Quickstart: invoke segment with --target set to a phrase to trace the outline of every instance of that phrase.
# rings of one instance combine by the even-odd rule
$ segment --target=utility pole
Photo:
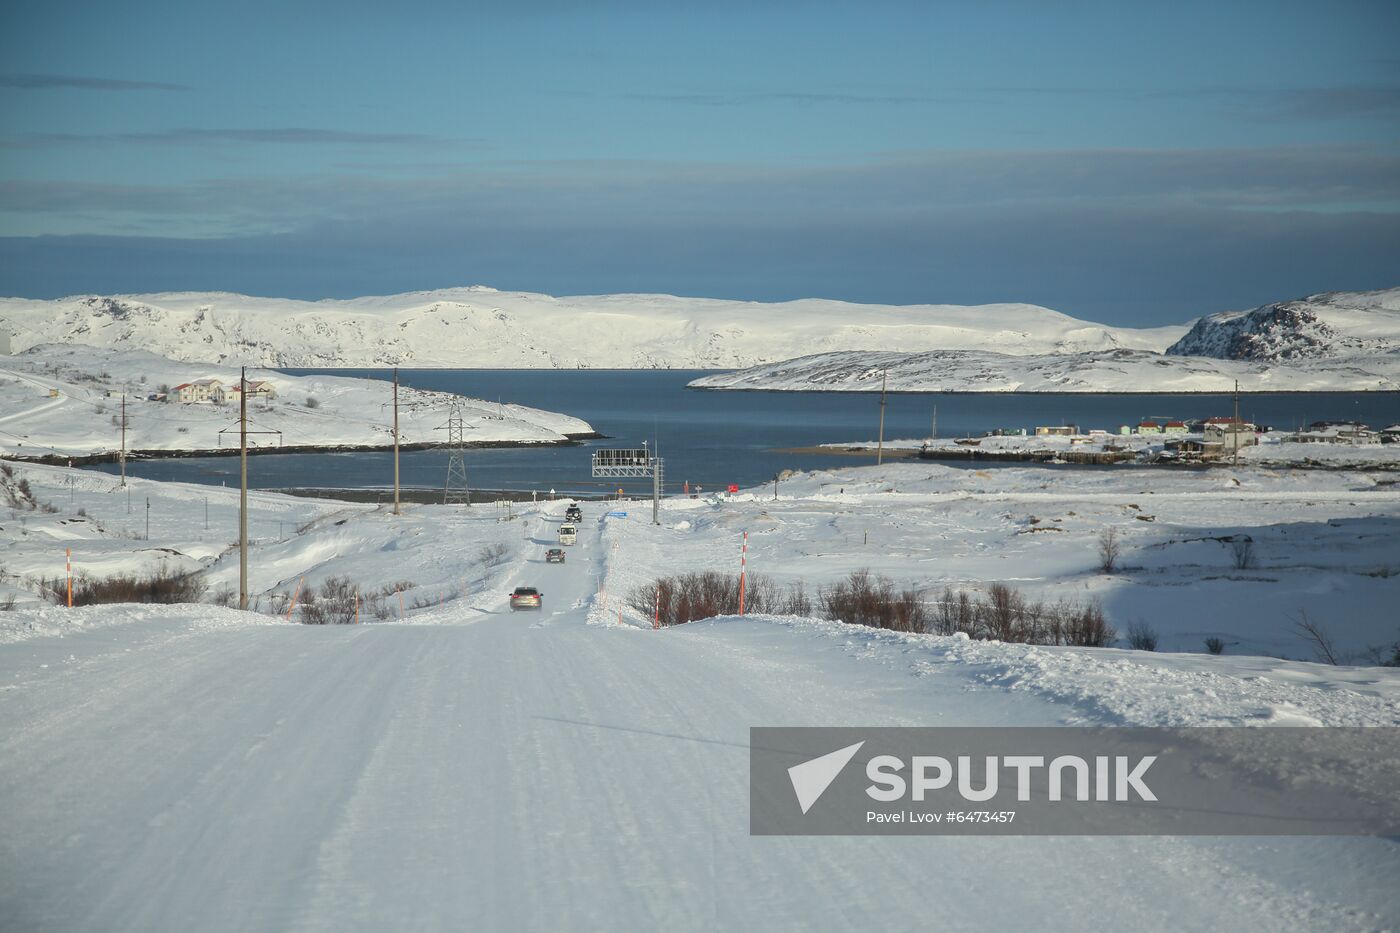
[[[1238,449],[1240,441],[1240,432],[1239,397],[1238,380],[1235,380],[1234,387],[1234,423],[1232,426],[1233,448],[1232,457],[1232,466],[1237,466],[1238,460]]]
[[[937,405],[934,403],[933,408],[931,424],[931,433],[930,438],[931,442],[937,440]]]
[[[887,371],[882,373],[882,387],[880,403],[879,436],[877,450],[877,465],[882,464],[883,452],[883,434],[886,404]]]
[[[396,366],[393,371],[393,439],[394,479],[394,500],[393,515],[401,515],[400,494],[400,468],[399,451],[400,447],[398,405],[398,370]]]
[[[123,393],[121,403],[121,451],[120,455],[121,477],[120,487],[127,487],[126,474],[126,403],[127,399],[125,391]]]
[[[239,527],[240,562],[240,582],[239,605],[241,610],[248,610],[248,534],[247,490],[248,484],[247,453],[247,394],[246,367],[241,369],[240,380],[240,464],[241,479]]]

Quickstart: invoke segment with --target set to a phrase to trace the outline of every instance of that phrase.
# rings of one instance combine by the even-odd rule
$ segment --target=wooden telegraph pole
[[[1240,429],[1239,398],[1238,380],[1235,380],[1234,387],[1234,412],[1233,416],[1234,422],[1232,426],[1233,449],[1232,456],[1232,466],[1237,466],[1238,462],[1238,448],[1240,441]]]
[[[397,366],[393,371],[393,422],[394,500],[393,515],[401,515],[400,494],[400,464],[399,453],[400,449],[398,403],[398,395],[399,383]]]
[[[883,452],[883,434],[886,404],[887,370],[882,375],[882,387],[880,403],[879,436],[877,450],[877,465],[882,464]]]
[[[247,493],[248,485],[247,443],[247,391],[246,366],[240,373],[240,470],[241,474],[240,495],[239,537],[240,551],[240,584],[239,605],[241,610],[248,610],[248,533]]]

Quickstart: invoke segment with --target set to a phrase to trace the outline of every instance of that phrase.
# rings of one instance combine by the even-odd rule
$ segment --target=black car
[[[571,505],[566,509],[565,520],[571,522],[582,522],[582,512],[579,506],[575,505]]]
[[[560,548],[551,548],[546,551],[545,560],[551,563],[565,563],[565,551]]]

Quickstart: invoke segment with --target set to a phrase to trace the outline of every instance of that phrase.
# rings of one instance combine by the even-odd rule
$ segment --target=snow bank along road
[[[984,684],[955,664],[916,667],[905,641],[753,620],[699,623],[663,631],[587,623],[603,547],[592,520],[562,567],[542,562],[557,518],[533,518],[533,542],[493,595],[417,615],[423,623],[317,627],[248,623],[246,615],[209,607],[87,610],[146,614],[139,622],[0,646],[0,926],[7,930],[766,929],[1378,929],[1400,923],[1394,888],[1400,845],[1381,839],[961,838],[752,838],[747,835],[747,732],[749,725],[1054,725],[1082,712],[1035,694]],[[504,602],[509,586],[535,584],[545,592],[543,612],[511,614]]]

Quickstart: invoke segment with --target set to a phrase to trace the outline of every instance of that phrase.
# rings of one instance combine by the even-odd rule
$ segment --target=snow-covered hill
[[[819,354],[700,378],[689,383],[693,388],[804,391],[879,391],[886,372],[890,391],[949,392],[1087,392],[1131,393],[1231,392],[1237,379],[1242,391],[1400,391],[1400,351],[1342,358],[1289,360],[1286,364],[1192,356],[1169,356],[1142,350],[1118,350],[1109,352],[1015,356],[987,351],[875,352],[840,352]]]
[[[1168,355],[1213,357],[1219,359],[1275,362],[1325,358],[1332,359],[1374,354],[1389,355],[1400,353],[1400,288],[1370,292],[1319,294],[1300,300],[1271,303],[1249,311],[1212,314],[1197,321],[1188,333],[1165,351]]]
[[[734,368],[781,360],[820,351],[853,350],[995,349],[1012,355],[1133,349],[1162,350],[1185,332],[1185,326],[1138,330],[1093,324],[1044,308],[1027,304],[889,306],[811,299],[776,304],[652,295],[564,297],[472,287],[347,300],[303,301],[206,292],[119,296],[79,296],[56,300],[0,299],[0,326],[10,330],[14,352],[51,342],[146,350],[176,359],[281,367],[402,365],[407,366],[549,368]]]
[[[101,455],[120,449],[122,395],[126,394],[127,450],[180,451],[227,449],[238,444],[237,405],[148,400],[148,396],[196,379],[217,378],[226,386],[237,385],[239,371],[235,368],[178,362],[141,351],[50,345],[0,359],[0,456],[32,457]],[[323,447],[375,447],[392,443],[391,389],[387,381],[329,376],[290,376],[283,373],[249,370],[248,379],[270,381],[277,397],[249,400],[249,417],[256,434],[250,435],[250,446]],[[445,441],[444,425],[454,402],[461,407],[468,443],[561,443],[570,435],[592,435],[592,426],[568,415],[402,387],[400,391],[400,437],[403,444],[430,444]]]

